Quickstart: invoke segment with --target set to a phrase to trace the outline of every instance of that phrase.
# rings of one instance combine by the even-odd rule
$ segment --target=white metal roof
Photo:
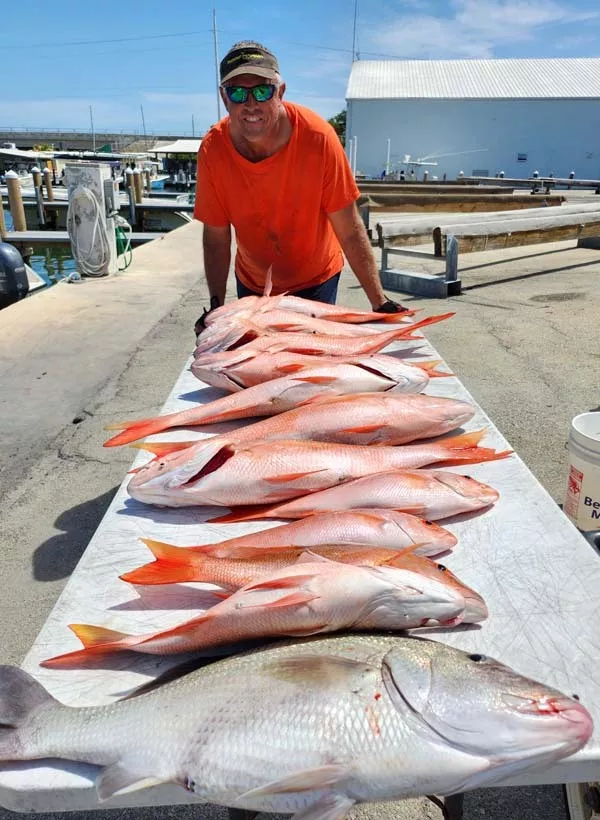
[[[346,93],[346,99],[410,99],[433,98],[441,99],[554,98],[600,98],[600,58],[550,58],[546,59],[506,59],[354,61]]]
[[[201,138],[191,138],[187,139],[183,138],[177,140],[172,143],[160,146],[160,147],[151,149],[151,153],[163,154],[170,153],[197,153],[201,142]]]
[[[29,150],[22,150],[14,148],[0,148],[0,155],[11,158],[12,157],[32,160],[39,159],[51,159],[54,155],[53,151],[44,152]]]

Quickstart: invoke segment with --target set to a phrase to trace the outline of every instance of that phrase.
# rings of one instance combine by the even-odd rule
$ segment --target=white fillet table
[[[440,521],[459,537],[458,546],[442,561],[484,596],[489,608],[489,619],[478,628],[429,631],[430,637],[466,650],[490,655],[523,673],[570,694],[576,693],[595,719],[595,733],[583,750],[551,767],[504,781],[501,785],[526,785],[587,782],[600,779],[600,557],[545,491],[516,453],[501,461],[451,468],[493,485],[502,494],[496,506],[471,518]],[[152,559],[140,538],[146,537],[183,546],[214,542],[280,524],[274,520],[222,525],[206,523],[223,508],[160,509],[136,503],[126,493],[127,475],[23,664],[58,700],[75,707],[110,703],[190,657],[181,655],[168,658],[123,653],[103,666],[76,670],[44,669],[38,665],[43,659],[82,647],[66,624],[91,623],[138,634],[164,629],[194,617],[216,601],[209,585],[192,584],[142,588],[122,583],[117,576]],[[199,803],[196,799],[172,783],[113,799],[99,806],[93,784],[98,769],[79,763],[49,760],[0,765],[0,805],[20,813]],[[456,377],[432,379],[426,393],[471,401],[478,411],[465,430],[489,429],[482,445],[505,449],[511,447]],[[201,383],[190,373],[188,360],[161,412],[170,413],[224,394]],[[235,428],[240,422],[171,431],[155,436],[153,440],[192,440]],[[441,359],[433,347],[424,339],[418,356],[423,359]],[[133,463],[137,467],[150,459],[149,454],[140,452]]]

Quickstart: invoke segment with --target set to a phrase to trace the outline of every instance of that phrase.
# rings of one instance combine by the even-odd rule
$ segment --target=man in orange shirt
[[[273,294],[286,292],[334,304],[343,261],[342,250],[375,310],[391,314],[404,309],[384,295],[369,240],[355,204],[359,193],[344,150],[333,128],[310,109],[283,101],[285,86],[281,79],[277,59],[269,50],[252,40],[235,44],[220,63],[220,92],[229,115],[210,129],[199,148],[194,217],[204,223],[203,247],[205,271],[213,309],[224,303],[230,261],[231,225],[235,228],[237,247],[235,266],[238,297],[262,293],[268,269],[272,269]]]

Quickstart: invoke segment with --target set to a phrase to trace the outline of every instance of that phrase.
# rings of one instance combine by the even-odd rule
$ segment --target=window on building
[[[520,162],[527,162],[528,160],[528,154],[526,153],[518,153],[517,156],[517,161]]]
[[[489,170],[487,169],[474,169],[472,172],[472,176],[489,177]]]

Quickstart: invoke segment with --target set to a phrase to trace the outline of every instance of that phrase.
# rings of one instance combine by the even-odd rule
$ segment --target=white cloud
[[[583,22],[600,19],[600,11],[580,11],[554,1],[532,0],[453,0],[451,4],[451,16],[445,17],[423,14],[405,14],[388,21],[381,31],[369,32],[368,45],[363,46],[365,58],[368,51],[385,52],[395,56],[409,58],[484,58],[494,56],[495,48],[511,44],[532,42],[540,34],[540,30],[549,25]]]

